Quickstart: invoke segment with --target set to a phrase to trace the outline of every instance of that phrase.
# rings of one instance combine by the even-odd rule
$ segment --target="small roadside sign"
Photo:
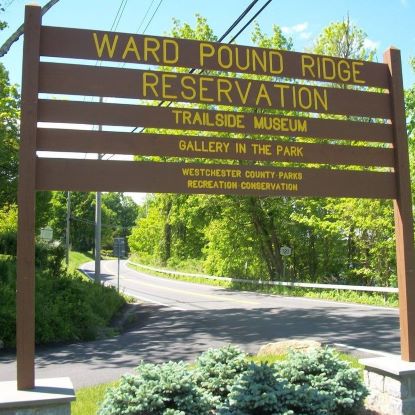
[[[53,229],[50,227],[44,227],[46,228],[41,228],[40,233],[40,239],[46,242],[48,242],[52,241],[53,237]]]
[[[113,255],[116,257],[120,258],[125,256],[125,238],[114,238],[113,251]]]
[[[282,246],[280,249],[280,254],[283,256],[290,256],[292,252],[292,249],[290,247],[286,246]]]

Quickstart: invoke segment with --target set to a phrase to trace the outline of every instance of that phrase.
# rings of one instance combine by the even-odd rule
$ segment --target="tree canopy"
[[[393,212],[391,200],[343,199],[247,197],[195,195],[170,195],[154,195],[148,198],[129,239],[131,248],[142,261],[184,268],[190,264],[200,271],[225,276],[270,279],[290,278],[305,281],[334,282],[367,285],[388,285],[396,283]],[[343,21],[330,24],[317,38],[311,52],[352,59],[373,60],[376,51],[366,47],[367,35],[347,18]],[[274,25],[271,35],[264,33],[258,24],[254,26],[252,39],[257,46],[290,49],[294,46],[292,40],[284,37],[280,28]],[[195,27],[176,21],[171,35],[197,39],[215,40],[215,37],[206,20],[198,16]],[[413,149],[415,118],[415,87],[407,92],[408,129]],[[292,247],[292,256],[281,257],[280,248],[285,245]],[[411,167],[414,172],[414,157],[412,153]]]

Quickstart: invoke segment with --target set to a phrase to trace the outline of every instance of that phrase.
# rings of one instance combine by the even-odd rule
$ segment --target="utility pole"
[[[96,199],[95,222],[95,282],[99,282],[100,274],[100,268],[101,246],[101,192],[96,192]],[[99,161],[102,157],[102,154],[98,154]]]
[[[70,240],[70,223],[71,205],[71,201],[70,199],[71,195],[69,190],[67,193],[67,202],[66,223],[66,265],[68,268],[69,264],[69,260]]]
[[[99,282],[100,278],[101,240],[101,192],[97,191],[96,194],[96,199],[95,222],[95,274],[94,278],[95,282]],[[98,160],[102,160],[103,154],[98,153]],[[102,125],[99,125],[98,130],[102,132]],[[103,97],[100,97],[99,102],[102,103],[103,101]]]

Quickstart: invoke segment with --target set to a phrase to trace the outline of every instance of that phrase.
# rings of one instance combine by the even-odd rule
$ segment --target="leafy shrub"
[[[333,349],[317,349],[306,354],[298,352],[290,353],[287,359],[276,364],[275,367],[279,377],[286,380],[293,392],[295,397],[290,406],[295,413],[307,415],[336,414],[336,415],[357,413],[362,407],[363,401],[368,392],[361,380],[358,370],[351,368],[347,362],[341,360]]]
[[[62,264],[65,256],[65,250],[64,246],[57,242],[52,244],[47,243],[40,241],[36,241],[36,251],[35,261],[36,267],[42,270],[48,269],[51,274],[55,276],[59,276],[63,272],[63,268]]]
[[[125,303],[124,298],[119,295],[114,288],[101,286],[78,274],[72,274],[60,273],[56,275],[50,269],[44,271],[36,270],[36,324],[35,339],[37,344],[63,342],[77,340],[90,340],[96,338],[105,327],[113,316]],[[15,347],[15,321],[16,317],[15,302],[16,283],[15,278],[16,269],[14,260],[0,258],[0,325],[1,329],[0,338],[6,347]]]
[[[196,361],[196,366],[194,370],[195,380],[199,386],[208,392],[213,408],[221,404],[224,403],[230,391],[238,376],[246,370],[248,366],[246,359],[246,354],[236,347],[232,346],[216,349],[210,349],[202,354]]]
[[[107,287],[93,282],[79,274],[70,274],[57,277],[51,276],[48,271],[37,275],[36,310],[36,343],[46,343],[63,342],[75,340],[92,340],[98,337],[101,332],[112,317],[125,303],[124,299],[117,293],[114,287]]]
[[[170,362],[160,365],[142,364],[136,368],[137,375],[124,375],[118,385],[107,393],[99,412],[100,415],[122,415],[126,414],[143,415],[185,415],[190,414],[204,415],[209,413],[209,406],[207,400],[194,381],[191,373],[183,362]]]
[[[108,392],[102,405],[98,415],[154,415],[205,415],[209,414],[230,415],[350,415],[361,410],[367,391],[363,385],[357,369],[351,369],[349,363],[342,361],[333,349],[319,349],[306,354],[297,352],[289,354],[286,361],[279,362],[273,365],[265,364],[247,363],[245,354],[235,347],[230,346],[220,349],[210,349],[198,358],[194,367],[190,369],[183,363],[170,362],[162,365],[142,364],[136,369],[137,374],[124,376],[118,386]]]
[[[287,387],[287,382],[277,379],[274,367],[264,364],[258,365],[252,362],[246,371],[240,375],[236,383],[233,385],[228,398],[228,404],[219,409],[218,413],[221,415],[290,415],[295,413],[289,410],[287,403],[290,399],[291,390]]]

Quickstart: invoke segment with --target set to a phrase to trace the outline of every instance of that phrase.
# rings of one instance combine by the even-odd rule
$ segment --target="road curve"
[[[270,341],[289,339],[314,339],[329,344],[340,344],[365,356],[388,353],[399,354],[399,322],[397,310],[393,309],[335,302],[233,291],[217,287],[189,283],[150,276],[128,268],[125,261],[120,262],[120,287],[122,291],[134,296],[143,303],[138,306],[141,324],[130,331],[113,338],[69,345],[38,348],[36,355],[36,378],[69,376],[77,388],[117,379],[121,374],[132,370],[141,360],[160,362],[172,359],[189,361],[208,348],[231,344],[239,345],[246,352],[255,353],[259,346]],[[15,355],[0,355],[0,380],[15,380]],[[117,261],[102,261],[101,269],[103,282],[117,285]],[[86,273],[93,274],[95,265],[92,261],[82,267]]]

